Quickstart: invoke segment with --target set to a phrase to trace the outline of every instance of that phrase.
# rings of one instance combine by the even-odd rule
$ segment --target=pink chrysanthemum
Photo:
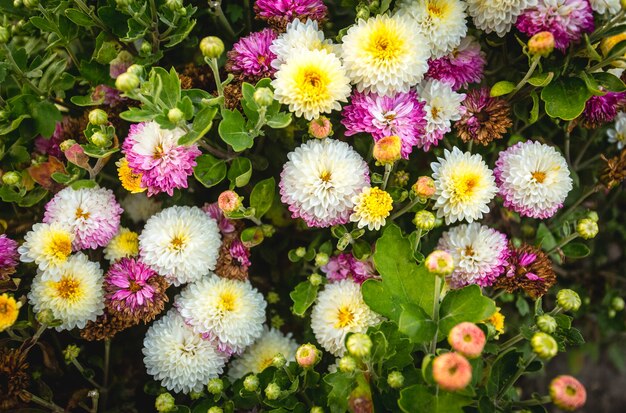
[[[217,202],[213,203],[206,203],[202,208],[203,211],[217,222],[219,230],[222,234],[226,234],[234,232],[236,228],[232,221],[225,216],[222,211],[219,207]]]
[[[240,267],[244,267],[245,271],[252,264],[249,258],[250,254],[250,250],[245,246],[239,238],[235,238],[230,245],[229,252],[232,258],[238,262]]]
[[[562,375],[553,379],[550,385],[550,395],[554,404],[564,410],[573,411],[582,407],[586,401],[586,388],[575,378],[568,375]]]
[[[285,26],[296,18],[304,22],[309,19],[321,22],[326,18],[328,10],[322,0],[256,0],[254,8],[257,18],[267,21],[271,25],[283,30]]]
[[[594,128],[613,121],[617,115],[617,114],[626,104],[626,92],[608,92],[602,96],[592,96],[586,103],[585,109],[582,115],[585,126],[589,128]]]
[[[485,53],[481,51],[480,44],[473,37],[469,36],[462,40],[461,44],[452,53],[437,59],[429,60],[429,68],[426,77],[450,83],[455,92],[471,83],[479,83],[483,76],[484,67],[486,63]]]
[[[233,49],[227,53],[228,59],[225,66],[226,70],[231,73],[241,75],[247,79],[258,80],[265,77],[270,77],[274,74],[275,70],[270,63],[277,57],[270,49],[271,44],[277,37],[276,33],[270,28],[266,28],[260,31],[252,33],[246,37],[241,38],[238,42],[234,44]]]
[[[18,246],[17,242],[9,238],[4,234],[0,235],[0,281],[7,279],[11,275],[15,272],[15,268],[18,263],[18,259],[19,255],[17,250]]]
[[[342,124],[347,128],[345,136],[350,136],[360,132],[370,133],[376,141],[384,137],[395,135],[400,137],[402,141],[402,156],[407,159],[423,133],[426,124],[424,107],[424,103],[419,101],[417,94],[413,91],[405,93],[398,93],[392,96],[380,96],[374,93],[362,93],[356,92],[352,95],[351,104],[344,108]]]
[[[555,42],[555,47],[561,51],[565,51],[571,43],[577,43],[580,39],[583,33],[589,33],[593,31],[595,26],[593,16],[593,12],[588,0],[540,0],[537,6],[528,9],[517,19],[516,28],[530,37],[540,32],[547,31],[553,34]]]
[[[462,322],[453,327],[450,331],[448,337],[448,341],[452,349],[468,358],[475,358],[479,357],[483,350],[486,340],[484,332],[476,325],[470,322]]]
[[[331,257],[326,265],[321,268],[326,274],[327,279],[332,282],[348,279],[352,279],[356,283],[361,284],[366,280],[376,276],[373,266],[370,262],[357,260],[351,253],[343,253],[336,256]]]
[[[169,130],[161,129],[157,122],[152,121],[131,125],[129,133],[122,146],[122,150],[133,173],[142,174],[141,186],[147,188],[147,195],[151,196],[161,192],[165,192],[172,197],[174,188],[188,188],[187,178],[193,173],[193,169],[196,165],[195,159],[202,153],[195,144],[187,146],[178,144],[178,139],[186,133],[180,128]]]

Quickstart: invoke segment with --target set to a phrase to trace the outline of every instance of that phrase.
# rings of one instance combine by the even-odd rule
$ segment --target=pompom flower
[[[354,204],[353,198],[369,185],[369,169],[366,163],[357,152],[344,142],[329,139],[308,141],[287,155],[288,159],[284,166],[281,174],[280,189],[282,202],[288,205],[293,218],[301,218],[311,227],[326,227],[349,222]]]
[[[599,96],[591,96],[587,101],[582,115],[583,125],[587,128],[596,128],[614,120],[620,110],[623,110],[626,105],[626,92],[606,92],[606,94]]]
[[[215,268],[221,242],[220,234],[216,222],[200,209],[195,207],[173,206],[153,215],[148,221],[139,237],[140,259],[176,286],[198,280],[204,275]]]
[[[519,247],[509,246],[511,253],[508,259],[507,269],[506,274],[497,278],[493,287],[504,289],[510,293],[522,290],[532,298],[536,299],[546,294],[551,287],[556,283],[556,275],[552,266],[552,262],[546,253],[539,248],[527,244],[523,244]]]
[[[227,358],[209,341],[205,340],[186,325],[183,319],[173,308],[163,317],[155,322],[149,329],[143,341],[144,364],[148,373],[161,382],[164,387],[171,391],[187,393],[194,391],[199,392],[207,383],[209,379],[218,377],[223,371]]]
[[[212,274],[194,283],[187,286],[177,298],[175,304],[186,323],[198,334],[216,343],[217,347],[226,354],[240,353],[262,335],[265,316],[266,303],[262,295],[247,281],[240,281],[221,278]]]
[[[316,118],[321,114],[341,109],[340,102],[346,102],[350,92],[349,80],[339,58],[326,50],[311,50],[303,49],[291,53],[289,59],[282,65],[276,73],[271,85],[275,88],[274,95],[275,99],[281,103],[289,106],[290,111],[309,120]]]
[[[504,271],[507,265],[507,260],[510,254],[506,236],[500,232],[478,223],[464,224],[452,228],[443,234],[439,241],[437,248],[448,252],[452,255],[454,262],[454,269],[448,279],[452,288],[458,288],[471,284],[476,284],[482,287],[491,286],[494,282]]]
[[[269,329],[265,326],[262,336],[241,355],[234,359],[230,364],[228,375],[234,379],[242,378],[249,373],[259,374],[266,368],[272,365],[275,356],[279,354],[285,357],[287,362],[295,361],[295,355],[298,345],[290,334],[285,335],[275,328]]]
[[[421,81],[428,68],[427,61],[430,56],[430,50],[425,39],[419,33],[419,29],[413,20],[405,16],[398,15],[391,17],[384,15],[379,15],[366,20],[359,19],[357,23],[350,28],[342,39],[342,56],[348,76],[359,92],[370,91],[382,95],[392,95],[397,92],[408,92],[410,88]]]
[[[67,261],[72,251],[72,242],[74,238],[73,234],[64,226],[58,222],[52,224],[38,223],[32,226],[32,230],[28,232],[24,238],[24,242],[18,249],[21,262],[35,262],[40,270],[48,272],[52,274],[59,271],[59,267]]]
[[[142,175],[141,186],[147,188],[148,197],[165,191],[171,197],[175,188],[188,188],[187,178],[191,175],[196,164],[195,158],[201,154],[196,144],[187,146],[178,144],[178,139],[186,133],[180,128],[169,130],[163,129],[154,121],[131,125],[129,133],[123,144],[122,149],[128,161],[128,165],[133,173]]]
[[[138,234],[128,229],[121,226],[119,231],[104,249],[105,259],[111,261],[115,261],[125,257],[133,257],[138,255],[139,251]]]
[[[624,148],[626,144],[626,112],[620,112],[615,119],[615,123],[612,128],[607,130],[608,142],[616,144],[618,151]]]
[[[470,322],[462,322],[453,327],[448,334],[448,341],[452,349],[468,358],[476,358],[480,356],[486,342],[486,338],[484,333],[477,325]]]
[[[561,409],[568,411],[574,411],[584,406],[586,399],[586,388],[575,378],[568,375],[562,375],[553,379],[550,384],[550,396],[552,399],[553,403]]]
[[[482,79],[486,62],[486,58],[485,53],[481,51],[480,43],[471,36],[467,36],[461,42],[452,52],[439,58],[430,60],[428,72],[426,74],[426,79],[433,79],[443,81],[449,83],[454,91],[464,87],[471,83],[479,83]]]
[[[116,164],[118,168],[118,177],[123,188],[132,193],[138,193],[143,192],[147,189],[141,185],[142,179],[142,173],[134,173],[132,169],[129,167],[128,160],[124,157],[119,160]]]
[[[367,227],[370,230],[378,230],[385,225],[388,216],[393,208],[393,200],[390,194],[376,187],[365,187],[362,192],[353,198],[354,206],[354,211],[350,217],[351,222],[356,222],[359,228]]]
[[[444,158],[438,158],[437,162],[431,163],[436,188],[434,208],[437,212],[437,216],[444,218],[447,224],[465,220],[471,222],[482,218],[484,214],[489,212],[488,204],[494,198],[497,191],[493,174],[479,154],[463,153],[455,146],[452,151],[444,150]]]
[[[15,241],[9,238],[3,233],[0,237],[0,281],[8,279],[11,275],[15,273],[15,267],[17,266],[19,254],[18,251],[18,243]]]
[[[467,0],[468,6],[468,13],[473,19],[475,26],[479,29],[483,30],[487,33],[495,32],[499,37],[503,37],[511,28],[516,21],[518,17],[524,10],[537,5],[537,0]]]
[[[45,310],[50,310],[56,319],[60,319],[63,323],[56,327],[56,331],[70,330],[76,327],[83,329],[88,321],[95,321],[97,317],[103,313],[105,304],[104,300],[103,275],[99,264],[88,260],[87,256],[82,253],[77,253],[62,265],[60,276],[55,279],[50,279],[40,272],[33,279],[31,290],[28,294],[29,301],[36,313]]]
[[[331,257],[326,265],[321,268],[329,281],[334,282],[349,279],[360,285],[366,280],[376,276],[373,266],[369,261],[362,261],[358,260],[350,253],[341,253],[341,254]]]
[[[443,389],[447,391],[458,391],[464,389],[470,383],[472,376],[472,369],[470,364],[465,357],[457,353],[452,352],[439,355],[433,361],[433,378],[438,385]]]
[[[46,209],[43,220],[44,223],[60,223],[71,231],[74,235],[73,246],[74,250],[91,249],[106,246],[119,230],[120,218],[123,210],[117,202],[112,191],[104,188],[82,188],[77,190],[67,187],[56,194],[46,205]]]
[[[491,97],[488,87],[469,91],[463,103],[465,110],[462,116],[455,124],[455,128],[459,137],[465,142],[474,141],[485,146],[495,140],[501,139],[506,132],[513,124],[511,117],[511,111],[509,103],[504,99],[497,97]]]
[[[572,188],[572,181],[566,160],[553,147],[539,142],[528,141],[518,143],[504,151],[500,152],[494,172],[499,188],[499,193],[504,201],[504,206],[514,210],[523,216],[542,219],[546,219],[554,215],[562,206],[569,192]]]
[[[346,128],[345,136],[350,136],[360,132],[368,133],[377,141],[385,137],[394,135],[400,137],[402,142],[402,157],[408,159],[413,147],[417,145],[426,125],[424,105],[413,90],[405,93],[397,93],[391,96],[381,96],[374,93],[362,93],[356,92],[352,95],[350,105],[344,107],[342,114],[343,118],[341,122]]]
[[[0,332],[2,332],[13,325],[17,319],[19,314],[19,310],[21,306],[21,302],[17,302],[14,298],[5,293],[0,295]]]
[[[418,89],[418,94],[424,104],[424,109],[426,113],[426,120],[425,133],[418,142],[417,146],[427,151],[433,146],[437,146],[439,142],[443,138],[445,134],[451,131],[452,122],[460,119],[464,110],[462,103],[467,95],[454,92],[450,84],[432,79],[424,82]]]
[[[349,280],[345,280],[334,283],[327,284],[322,291],[318,294],[316,303],[313,308],[311,316],[311,326],[317,340],[321,346],[335,356],[342,357],[345,351],[344,341],[348,333],[365,333],[369,327],[377,324],[381,320],[379,316],[371,310],[363,300],[359,285]]]
[[[303,21],[309,19],[322,23],[325,19],[328,11],[326,6],[322,0],[255,0],[254,10],[258,19],[267,21],[269,25],[279,30],[284,29],[288,24],[296,19]]]
[[[278,70],[282,64],[286,63],[291,56],[301,50],[325,50],[332,54],[334,48],[330,40],[325,40],[323,31],[319,30],[317,21],[312,20],[308,20],[304,23],[297,19],[287,25],[285,33],[278,36],[272,43],[270,50],[275,54],[276,58],[271,62],[271,66]]]
[[[245,79],[252,80],[259,80],[265,77],[271,77],[275,72],[270,63],[277,57],[270,49],[271,44],[276,38],[276,33],[271,28],[266,28],[258,32],[255,32],[241,39],[233,45],[233,49],[227,53],[227,61],[225,67],[228,72],[241,76]]]

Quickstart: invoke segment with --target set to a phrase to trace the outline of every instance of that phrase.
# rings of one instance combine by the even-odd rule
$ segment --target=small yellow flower
[[[497,311],[491,316],[487,319],[485,321],[493,326],[497,333],[500,334],[504,333],[504,326],[505,316],[500,312],[500,308],[497,308]]]
[[[381,226],[384,226],[387,218],[393,208],[393,200],[389,193],[376,187],[370,187],[365,189],[352,200],[355,202],[354,212],[349,219],[353,222],[357,222],[359,228],[367,226],[369,230],[379,230]]]
[[[141,186],[142,175],[141,173],[137,174],[133,172],[129,166],[126,158],[121,158],[116,164],[118,167],[118,176],[123,187],[125,189],[132,193],[138,193],[143,192],[147,189]]]
[[[21,303],[16,301],[13,297],[9,297],[6,293],[0,295],[0,332],[1,332],[12,326],[18,318],[19,310],[21,306]]]
[[[121,227],[118,233],[109,243],[104,250],[106,259],[113,261],[126,257],[132,257],[137,256],[139,251],[138,234],[126,228]]]

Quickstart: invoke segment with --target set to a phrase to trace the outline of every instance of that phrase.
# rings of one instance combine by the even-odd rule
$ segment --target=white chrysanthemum
[[[380,95],[391,95],[397,92],[408,92],[411,87],[419,83],[423,78],[428,68],[428,60],[430,56],[430,51],[426,41],[419,33],[419,29],[413,20],[405,16],[398,15],[391,17],[384,15],[379,15],[366,20],[361,19],[350,28],[342,39],[342,56],[348,76],[359,92],[368,91],[374,92]]]
[[[288,154],[288,161],[284,166],[281,174],[280,189],[282,203],[288,204],[293,218],[303,218],[309,227],[326,227],[338,224],[348,223],[354,204],[353,198],[369,185],[369,170],[367,164],[358,153],[345,142],[329,139],[322,140],[311,140],[297,148],[292,152]]]
[[[472,16],[475,26],[487,33],[496,32],[498,36],[503,37],[511,28],[523,11],[529,8],[537,5],[538,0],[467,0],[468,6],[468,13]]]
[[[499,192],[504,200],[504,206],[511,208],[522,215],[534,218],[545,219],[553,216],[562,205],[572,187],[572,181],[567,163],[564,157],[551,146],[534,141],[526,141],[517,144],[500,153],[494,170],[499,188]]]
[[[370,309],[363,300],[359,284],[349,280],[344,280],[339,282],[327,284],[318,295],[316,303],[313,308],[311,316],[311,326],[317,340],[327,351],[336,356],[341,357],[345,351],[344,341],[348,333],[365,333],[369,327],[375,325],[381,321],[380,317]]]
[[[227,353],[240,353],[262,335],[265,318],[266,303],[262,295],[247,281],[241,281],[222,278],[210,273],[209,276],[187,286],[177,298],[175,304],[187,324],[197,333],[216,341],[220,350]]]
[[[72,243],[74,236],[67,227],[59,223],[48,224],[40,223],[36,223],[24,238],[24,243],[18,248],[21,262],[35,262],[41,271],[45,271],[49,273],[57,273],[60,267],[67,261],[71,254],[72,250]]]
[[[453,51],[460,43],[467,33],[466,16],[465,12],[466,4],[459,0],[404,0],[399,3],[398,14],[406,14],[415,21],[420,34],[426,39],[432,58],[439,58]]]
[[[458,221],[466,220],[470,223],[483,217],[483,214],[489,212],[488,204],[494,197],[497,191],[493,174],[479,154],[463,153],[455,146],[452,151],[444,150],[444,158],[438,158],[438,162],[431,163],[436,188],[434,209],[437,210],[437,217],[444,217],[447,225]]]
[[[287,61],[279,67],[272,82],[275,98],[282,104],[288,105],[290,111],[309,120],[317,118],[320,114],[342,109],[340,102],[346,102],[351,90],[347,76],[340,60],[336,55],[325,50],[312,50],[303,49],[291,52]]]
[[[130,219],[135,223],[145,222],[153,215],[161,211],[162,203],[156,200],[155,197],[149,197],[144,193],[128,194],[121,202],[125,212]]]
[[[626,112],[619,112],[615,119],[615,122],[613,127],[607,131],[608,139],[610,143],[616,143],[618,151],[619,150],[623,149],[626,144]]]
[[[84,328],[88,321],[95,321],[97,317],[103,313],[104,305],[103,273],[98,263],[89,261],[86,255],[77,252],[60,269],[60,273],[53,277],[45,272],[39,272],[33,280],[28,298],[36,313],[45,310],[51,310],[55,318],[61,320],[62,324],[56,327],[56,331],[69,330],[75,327]]]
[[[113,261],[126,257],[132,257],[137,256],[139,252],[138,234],[127,228],[121,227],[119,231],[104,249],[105,259]]]
[[[298,343],[292,338],[290,333],[286,335],[274,328],[270,329],[265,327],[262,336],[241,355],[233,360],[230,364],[228,375],[234,379],[238,379],[249,373],[260,373],[266,368],[272,365],[273,360],[276,355],[282,354],[288,362],[294,361]]]
[[[287,24],[286,31],[273,41],[270,50],[277,56],[271,63],[272,67],[279,69],[282,64],[286,63],[289,58],[295,53],[301,50],[325,50],[330,53],[334,53],[334,47],[330,40],[325,40],[324,33],[318,29],[318,21],[307,19],[306,24],[298,19],[294,19],[291,23]]]
[[[220,233],[216,222],[198,207],[174,206],[153,215],[146,224],[139,238],[139,247],[141,260],[176,286],[198,280],[204,275],[215,268],[221,243]]]
[[[620,0],[590,0],[590,3],[593,10],[594,11],[599,14],[603,14],[608,11],[611,15],[615,15],[620,11],[621,7]]]
[[[455,92],[449,83],[437,80],[431,79],[424,82],[417,89],[419,97],[425,104],[424,109],[426,113],[427,124],[425,129],[427,133],[439,133],[443,134],[448,133],[451,129],[451,122],[461,119],[463,107],[462,103],[467,95]]]
[[[144,363],[148,373],[161,382],[164,387],[171,391],[187,393],[194,391],[199,392],[211,378],[216,378],[222,373],[227,357],[217,349],[213,343],[204,339],[185,324],[183,318],[172,308],[165,316],[155,322],[148,330],[143,342]]]

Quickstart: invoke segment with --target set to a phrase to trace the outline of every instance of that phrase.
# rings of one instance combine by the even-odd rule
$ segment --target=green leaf
[[[331,413],[344,413],[348,407],[348,399],[351,391],[355,384],[354,378],[351,373],[337,372],[324,376],[323,380],[331,389],[328,395],[328,399],[327,403]]]
[[[241,232],[240,238],[243,243],[246,247],[251,248],[260,244],[264,240],[264,235],[261,227],[248,227]]]
[[[482,295],[480,287],[476,285],[471,285],[466,287],[448,292],[442,301],[440,308],[439,330],[442,338],[446,337],[451,329],[456,325],[462,322],[480,322],[491,316],[497,310],[494,301]]]
[[[279,112],[270,117],[267,121],[266,124],[270,127],[274,129],[279,129],[287,127],[291,123],[292,119],[291,113]]]
[[[246,128],[246,122],[242,114],[237,110],[224,109],[221,113],[223,119],[222,120],[219,125],[218,130],[220,137],[236,151],[239,152],[252,147],[254,143],[253,137],[248,132]]]
[[[108,157],[114,153],[119,151],[119,148],[101,148],[95,145],[91,144],[84,144],[81,145],[83,149],[85,154],[91,157],[96,158],[104,158]]]
[[[5,202],[10,203],[15,202],[21,199],[23,195],[18,192],[17,192],[11,187],[7,185],[2,185],[0,188],[0,199]]]
[[[554,77],[554,73],[552,72],[548,72],[546,73],[542,73],[533,75],[532,77],[528,79],[528,83],[536,87],[543,87],[547,86],[551,82]]]
[[[522,354],[510,349],[510,350],[498,356],[498,357],[492,366],[486,388],[488,396],[492,397],[497,395],[500,389],[504,387],[508,381],[512,379],[516,372],[518,367],[518,362]]]
[[[591,252],[588,246],[582,243],[571,242],[561,248],[564,255],[569,258],[575,258],[575,259],[587,257]]]
[[[410,304],[403,304],[399,322],[399,331],[400,331],[408,336],[411,342],[416,343],[423,343],[431,341],[435,335],[437,327],[434,321],[418,306]]]
[[[545,103],[545,109],[547,114],[553,118],[559,118],[565,120],[572,120],[576,118],[583,112],[586,102],[591,95],[584,81],[579,78],[565,78],[561,77],[551,83],[542,90],[541,98]]]
[[[35,122],[35,124],[39,133],[46,138],[51,137],[56,127],[56,123],[62,121],[62,115],[55,105],[47,101],[42,101],[32,107],[31,115]]]
[[[206,135],[212,126],[213,120],[217,112],[217,108],[213,107],[205,107],[198,112],[195,117],[192,126],[191,131],[186,134],[179,139],[178,143],[182,145],[191,145]]]
[[[94,106],[101,105],[104,101],[104,97],[101,98],[96,101],[94,101],[91,94],[90,95],[82,96],[77,95],[70,98],[70,101],[75,105],[84,107],[85,106]]]
[[[500,81],[496,83],[495,83],[491,89],[490,94],[491,97],[496,97],[506,95],[512,92],[515,88],[515,84],[509,81]]]
[[[557,244],[556,240],[554,236],[547,226],[542,222],[537,229],[536,238],[536,244],[541,246],[542,249],[548,251],[555,247]]]
[[[274,177],[272,177],[258,182],[253,189],[250,198],[250,206],[255,209],[255,216],[260,219],[270,208],[272,204],[275,192],[275,181]]]
[[[76,24],[85,27],[91,27],[95,24],[89,16],[83,12],[77,9],[73,8],[67,8],[64,13],[67,18]]]
[[[599,72],[595,73],[591,73],[591,77],[593,77],[597,83],[607,91],[612,92],[622,92],[626,90],[626,86],[622,80],[614,75],[610,73],[606,72]]]
[[[248,184],[252,174],[252,166],[251,161],[247,158],[243,157],[239,157],[234,159],[230,166],[227,176],[231,183],[231,187],[242,187]]]
[[[540,104],[539,103],[539,97],[535,91],[533,90],[530,95],[533,103],[533,105],[529,114],[528,123],[531,124],[535,123],[538,119],[539,115]]]
[[[196,160],[197,165],[194,169],[194,175],[199,182],[206,187],[209,188],[218,184],[226,177],[226,170],[227,168],[225,162],[209,154],[204,154],[197,157]]]
[[[433,394],[429,388],[424,385],[414,385],[404,388],[400,393],[400,398],[397,404],[403,412],[410,413],[463,413],[463,407],[468,405],[473,401],[469,397],[456,393],[451,393],[443,391],[439,391],[438,395]]]
[[[0,136],[6,135],[7,134],[17,129],[24,119],[29,118],[30,118],[30,115],[23,114],[9,123],[4,125],[5,126],[0,126]]]
[[[42,187],[37,187],[27,193],[17,204],[21,207],[31,207],[41,201],[48,193],[48,191]]]
[[[289,294],[293,302],[292,313],[303,318],[308,308],[312,305],[316,298],[320,286],[314,286],[308,281],[303,281],[296,286],[294,290]]]
[[[126,111],[120,113],[120,117],[125,120],[130,122],[135,123],[143,122],[153,120],[158,114],[148,110],[135,107],[131,107]],[[184,137],[180,138],[183,139]]]
[[[93,188],[97,185],[95,181],[94,180],[86,179],[82,179],[84,180],[79,180],[74,182],[70,185],[73,189],[77,190],[83,188]]]

